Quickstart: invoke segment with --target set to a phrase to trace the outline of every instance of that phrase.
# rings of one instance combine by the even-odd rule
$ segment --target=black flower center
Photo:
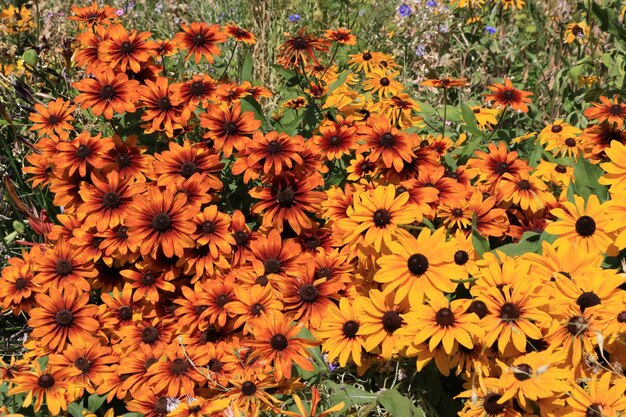
[[[188,178],[198,171],[198,169],[197,165],[193,162],[189,161],[185,161],[181,166],[180,171],[181,176],[185,177],[183,178]]]
[[[267,149],[268,153],[273,155],[274,154],[278,153],[282,150],[282,146],[280,142],[275,140],[273,140],[269,142]]]
[[[126,41],[122,43],[120,47],[120,51],[123,55],[124,54],[128,55],[133,53],[135,49],[134,45],[130,42]]]
[[[382,318],[382,324],[384,329],[388,332],[393,333],[402,326],[403,320],[397,312],[393,310],[385,312]]]
[[[390,80],[386,77],[384,77],[380,79],[380,85],[382,86],[386,86],[390,85]]]
[[[359,323],[357,321],[353,320],[349,320],[344,323],[344,324],[342,329],[343,333],[346,338],[353,339],[355,338],[360,327]]]
[[[254,395],[257,389],[256,385],[252,382],[251,381],[247,381],[242,384],[241,391],[243,395],[250,396]]]
[[[109,209],[113,209],[117,208],[120,204],[121,200],[120,195],[116,192],[108,192],[103,195],[103,197],[102,202],[105,207]]]
[[[340,144],[341,142],[341,138],[335,135],[334,135],[329,138],[329,142],[332,146],[336,146]]]
[[[206,90],[204,83],[200,81],[194,81],[190,86],[190,91],[191,95],[196,96],[200,96],[204,94]]]
[[[418,253],[410,256],[407,262],[407,265],[410,272],[415,275],[422,275],[428,270],[429,264],[427,257],[422,254]]]
[[[172,107],[171,101],[170,101],[169,97],[162,97],[157,101],[157,105],[161,110],[166,111],[170,110]]]
[[[216,358],[212,358],[208,363],[209,370],[212,372],[218,372],[223,369],[223,364],[220,360]]]
[[[626,323],[626,311],[623,311],[617,315],[617,321],[620,323]]]
[[[586,331],[589,326],[588,325],[586,319],[582,316],[575,316],[570,318],[568,322],[566,327],[568,332],[574,336],[578,336]]]
[[[527,364],[519,364],[514,367],[518,369],[515,369],[513,373],[516,379],[520,381],[524,381],[530,379],[532,376],[532,367]]]
[[[156,276],[151,273],[146,273],[142,275],[141,280],[140,280],[143,285],[149,285],[147,286],[154,284],[156,281]]]
[[[448,308],[443,308],[438,311],[437,312],[435,316],[435,320],[437,324],[443,327],[453,326],[455,322],[455,318],[453,312]]]
[[[509,166],[506,162],[501,162],[497,164],[495,168],[496,172],[500,175],[502,175],[507,172],[508,172]]]
[[[583,29],[579,26],[578,25],[574,25],[571,30],[573,35],[578,36],[583,33]]]
[[[315,286],[310,284],[305,284],[300,288],[299,293],[299,298],[303,301],[310,303],[314,302],[318,299],[319,293],[319,292]]]
[[[516,96],[515,92],[512,90],[507,90],[502,93],[502,98],[503,96],[504,100],[509,101],[515,100]]]
[[[55,125],[61,121],[61,119],[56,115],[52,115],[47,119],[47,123],[50,125]]]
[[[172,361],[172,362],[170,366],[170,369],[173,375],[182,375],[186,373],[189,367],[189,364],[187,360],[181,358],[177,358]]]
[[[155,412],[159,415],[164,415],[168,414],[168,401],[166,397],[159,397],[155,403],[154,408]]]
[[[165,232],[171,228],[172,220],[168,214],[162,212],[155,215],[152,220],[151,224],[154,230],[161,233]]]
[[[458,218],[463,217],[463,210],[459,208],[454,208],[451,212],[451,213],[453,216]]]
[[[158,330],[155,327],[151,326],[147,326],[142,332],[142,341],[147,344],[150,344],[155,342],[158,338],[159,334]]]
[[[586,215],[584,215],[577,219],[575,225],[575,229],[577,233],[581,236],[586,237],[592,236],[596,230],[596,223],[594,219]]]
[[[376,226],[380,228],[383,228],[390,223],[391,223],[391,215],[389,211],[385,209],[377,209],[373,214],[373,221]]]
[[[20,291],[27,287],[29,281],[24,278],[20,277],[15,281],[14,286],[16,290]]]
[[[251,315],[258,316],[265,310],[264,306],[260,303],[254,303],[250,308]]]
[[[551,129],[552,132],[554,133],[558,133],[562,131],[563,129],[561,125],[553,125]]]
[[[297,50],[301,50],[305,48],[306,48],[307,42],[305,38],[300,36],[294,38],[292,44],[293,44],[293,48]]]
[[[204,45],[206,41],[206,37],[202,34],[196,34],[193,38],[193,44],[196,46],[202,46]]]
[[[221,294],[217,296],[215,300],[216,304],[220,307],[224,307],[230,300],[230,298],[228,294]]]
[[[390,147],[394,145],[395,141],[395,137],[392,133],[388,132],[387,132],[380,136],[380,144],[385,147]]]
[[[275,350],[280,351],[285,350],[288,346],[288,339],[282,334],[276,334],[271,338],[270,343],[271,347]]]
[[[129,156],[123,153],[121,153],[116,156],[116,162],[119,167],[122,168],[129,166],[131,162],[131,160]]]
[[[63,259],[59,259],[56,264],[56,272],[58,275],[65,276],[69,275],[73,270],[73,266],[71,262],[69,260]]]
[[[521,313],[520,310],[517,305],[514,304],[509,302],[502,305],[500,312],[500,318],[503,320],[515,320],[519,318]]]
[[[238,130],[238,125],[235,123],[231,121],[224,124],[223,129],[226,134],[230,136],[237,134]]]
[[[488,309],[486,305],[483,301],[477,300],[473,300],[468,309],[468,313],[474,313],[481,319],[485,317],[488,313]]]
[[[592,307],[601,304],[601,300],[598,295],[593,292],[583,292],[577,299],[576,303],[580,308],[581,312],[584,312],[586,308]]]
[[[501,399],[501,395],[494,393],[490,393],[484,396],[483,403],[483,407],[485,411],[486,411],[488,415],[497,415],[503,412],[505,408],[505,404],[500,404],[497,402]]]
[[[519,189],[527,191],[531,189],[531,185],[529,181],[527,180],[520,180],[517,184],[517,186]]]
[[[127,306],[123,306],[118,309],[118,316],[121,321],[126,321],[132,319],[132,311],[131,307]]]
[[[281,265],[279,260],[275,258],[271,258],[267,260],[264,263],[265,274],[272,274],[279,273],[281,270]]]
[[[568,138],[564,141],[566,145],[566,146],[571,147],[575,147],[576,145],[576,141],[572,138]]]
[[[362,55],[362,59],[365,61],[368,61],[372,59],[373,57],[371,53],[367,52]]]
[[[55,385],[55,381],[51,374],[42,374],[38,379],[38,386],[45,389],[50,388]]]
[[[233,235],[235,242],[238,246],[244,246],[246,245],[248,241],[248,237],[246,233],[242,231],[236,231]]]
[[[456,264],[461,266],[466,264],[467,263],[469,259],[469,255],[466,251],[462,250],[458,250],[454,255],[454,261]]]
[[[332,275],[332,269],[327,267],[321,267],[317,272],[317,277],[322,278],[330,278]]]
[[[78,357],[74,362],[74,366],[78,369],[83,373],[87,373],[90,370],[91,366],[91,361],[88,359],[84,357]]]
[[[559,164],[555,166],[555,171],[559,173],[566,173],[566,171],[567,171],[565,166]]]
[[[114,87],[110,85],[105,85],[101,90],[101,97],[106,100],[108,100],[112,99],[115,95],[115,91]]]
[[[264,287],[269,283],[269,279],[264,275],[260,275],[262,276],[257,277],[255,281],[255,284],[262,285],[260,286]]]
[[[206,221],[202,223],[201,228],[203,234],[211,234],[215,232],[216,230],[216,225],[211,221]]]
[[[290,187],[286,187],[288,188],[282,189],[277,193],[276,198],[277,202],[283,207],[291,207],[295,199],[295,194],[294,190]]]
[[[610,114],[617,116],[622,114],[622,108],[620,105],[614,104],[608,110]]]
[[[61,309],[56,313],[55,318],[56,321],[58,325],[63,327],[67,327],[71,325],[73,321],[73,312],[68,309]]]
[[[76,156],[81,159],[84,159],[88,157],[91,153],[91,148],[84,144],[82,144],[77,148],[76,152]]]

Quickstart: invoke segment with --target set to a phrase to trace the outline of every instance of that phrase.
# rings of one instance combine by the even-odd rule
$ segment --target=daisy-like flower
[[[361,324],[355,306],[347,298],[343,297],[339,300],[339,306],[330,308],[320,326],[315,333],[316,337],[323,341],[322,350],[328,353],[328,361],[331,362],[337,359],[341,367],[345,367],[350,359],[359,367],[361,364],[361,355],[364,342],[362,336],[358,334]]]
[[[112,69],[118,68],[122,71],[129,69],[136,73],[140,72],[141,68],[155,53],[156,43],[147,39],[151,36],[151,32],[138,32],[133,30],[129,33],[121,24],[109,27],[107,39],[102,41],[99,47],[98,54],[99,59],[108,65]]]
[[[71,286],[81,292],[86,292],[92,289],[87,279],[96,277],[98,273],[94,268],[92,262],[85,254],[80,252],[74,248],[62,238],[56,242],[53,248],[46,249],[42,255],[34,259],[37,266],[36,270],[37,272],[33,280],[35,284],[67,289]]]
[[[240,104],[236,103],[227,108],[217,105],[213,105],[208,108],[206,113],[199,114],[200,126],[209,130],[204,136],[205,139],[212,139],[214,148],[223,152],[225,157],[228,158],[232,155],[234,149],[240,151],[244,149],[249,141],[251,136],[261,125],[261,121],[255,119],[252,112],[242,112]]]
[[[224,395],[229,400],[235,416],[241,415],[253,417],[258,417],[261,411],[270,409],[281,402],[269,393],[277,388],[273,375],[267,373],[263,368],[255,367],[246,367],[242,371],[235,373],[229,381],[230,388]]]
[[[92,138],[88,131],[83,131],[77,137],[70,141],[59,142],[56,146],[59,153],[54,162],[56,170],[62,175],[62,170],[67,169],[70,176],[77,172],[83,178],[87,176],[88,170],[103,168],[104,163],[103,159],[103,155],[112,149],[114,145],[111,138],[101,138],[100,134]]]
[[[195,63],[198,64],[204,56],[209,64],[213,64],[215,56],[219,55],[221,51],[218,44],[223,43],[227,40],[227,34],[221,30],[220,25],[209,25],[204,22],[193,22],[189,25],[183,24],[181,26],[182,31],[176,34],[174,40],[177,47],[182,50],[189,50],[185,59],[189,59],[193,54]]]
[[[479,318],[474,312],[467,313],[468,300],[461,299],[450,301],[440,292],[430,298],[425,305],[415,305],[411,311],[403,316],[404,320],[409,324],[401,332],[407,335],[412,342],[417,345],[427,342],[430,352],[434,351],[439,345],[443,346],[445,353],[451,355],[459,349],[459,345],[469,349],[475,348],[472,337],[482,334],[482,329],[478,326]]]
[[[324,154],[326,159],[331,160],[339,159],[344,155],[350,155],[352,150],[358,148],[356,132],[357,128],[346,124],[341,124],[330,122],[322,124],[319,129],[319,136],[313,136],[314,143],[319,146]]]
[[[546,206],[552,206],[556,205],[556,200],[553,195],[548,189],[548,185],[539,179],[530,176],[524,172],[515,177],[507,173],[502,176],[501,187],[497,195],[497,199],[518,205],[523,210],[538,211]]]
[[[223,27],[223,29],[228,36],[238,42],[243,42],[243,43],[252,45],[256,43],[256,38],[254,34],[247,30],[240,27],[234,22],[230,22],[228,25]]]
[[[592,376],[588,381],[585,387],[576,384],[572,384],[572,388],[567,399],[567,403],[569,407],[569,411],[566,415],[573,417],[596,416],[616,417],[626,409],[626,399],[624,392],[626,385],[622,378],[616,377],[614,382],[614,376],[612,372],[605,372],[598,376]]]
[[[15,315],[19,314],[23,311],[28,312],[34,302],[34,295],[37,287],[33,281],[34,257],[40,256],[40,250],[34,247],[30,253],[23,251],[21,257],[13,257],[8,259],[7,265],[2,270],[1,275],[3,284],[0,288],[0,305],[2,311],[12,310]]]
[[[372,117],[368,120],[367,125],[360,126],[359,134],[365,141],[357,150],[358,153],[369,151],[368,159],[371,163],[375,163],[380,159],[387,168],[394,168],[395,172],[400,172],[405,168],[405,163],[409,163],[416,156],[412,150],[415,143],[415,137],[401,131],[390,125],[389,121],[385,118],[381,117]]]
[[[117,18],[116,9],[110,6],[99,7],[95,0],[91,5],[85,6],[83,7],[72,5],[72,10],[73,16],[69,16],[69,20],[83,22],[90,26],[103,23]]]
[[[465,78],[456,79],[452,78],[443,78],[439,79],[429,79],[422,82],[421,85],[424,86],[440,88],[447,89],[453,87],[461,87],[469,85],[468,80]]]
[[[480,385],[473,387],[471,391],[464,392],[458,396],[472,398],[466,401],[463,408],[459,413],[459,417],[519,417],[522,415],[516,409],[511,400],[501,402],[502,394],[502,389],[497,386],[495,378],[487,381],[490,384],[484,388]]]
[[[29,119],[34,124],[28,130],[37,131],[39,136],[49,135],[55,133],[59,135],[66,131],[75,129],[69,122],[74,121],[72,114],[76,108],[70,101],[66,101],[58,97],[55,101],[51,101],[44,105],[37,103],[34,106],[35,111],[29,115]]]
[[[187,401],[181,401],[177,408],[169,413],[168,414],[169,417],[201,417],[213,415],[216,415],[228,408],[230,402],[226,399],[213,399],[209,400],[201,397],[196,396],[192,398],[190,396]]]
[[[589,35],[590,29],[586,22],[583,21],[579,22],[575,22],[569,23],[565,29],[564,36],[564,43],[571,44],[575,42],[582,44],[585,42]]]
[[[171,88],[179,99],[184,103],[186,103],[186,107],[191,111],[195,110],[200,105],[207,106],[209,102],[215,98],[218,84],[213,78],[205,74],[198,74],[191,79],[185,82],[172,84]]]
[[[583,198],[579,196],[574,196],[574,203],[568,202],[561,202],[561,208],[556,208],[551,211],[553,215],[558,218],[555,222],[548,224],[545,229],[547,233],[555,234],[559,237],[555,242],[555,246],[559,246],[567,242],[569,242],[585,249],[585,252],[594,252],[613,253],[615,248],[613,245],[614,240],[612,236],[606,232],[610,219],[606,214],[606,205],[600,204],[598,197],[592,194],[589,197],[586,204]]]
[[[112,119],[113,114],[134,113],[136,110],[134,103],[138,99],[137,89],[139,82],[135,80],[129,80],[126,74],[122,72],[116,73],[109,69],[99,72],[94,72],[93,77],[86,78],[78,82],[73,83],[72,86],[82,93],[76,97],[75,101],[80,104],[83,109],[91,109],[95,115],[103,115],[108,120]]]
[[[33,361],[34,370],[31,372],[24,372],[17,376],[14,381],[14,385],[9,391],[9,395],[24,393],[28,393],[22,405],[24,407],[29,407],[32,403],[36,412],[45,403],[52,415],[59,415],[62,410],[66,410],[68,404],[72,399],[68,377],[71,373],[71,368],[55,368],[49,367],[44,370],[38,361]]]
[[[165,361],[159,361],[151,366],[147,371],[148,382],[152,390],[156,393],[163,393],[170,397],[177,397],[183,395],[193,396],[195,385],[207,379],[197,371],[197,367],[203,365],[200,361],[200,354],[192,347],[186,347],[184,351],[178,342],[174,342],[164,350]]]
[[[275,312],[260,320],[256,321],[254,328],[254,339],[245,343],[252,348],[251,358],[257,357],[267,363],[273,363],[276,380],[291,379],[291,371],[293,362],[304,370],[313,371],[313,365],[308,359],[310,355],[306,349],[315,346],[316,342],[297,337],[302,325],[292,324],[292,319],[280,313]]]
[[[193,247],[195,243],[190,236],[195,230],[194,224],[190,221],[193,216],[186,204],[187,200],[185,196],[181,194],[174,195],[168,190],[162,192],[156,187],[149,187],[147,195],[136,198],[130,209],[125,223],[128,228],[128,233],[131,244],[139,245],[142,255],[155,254],[160,248],[167,257],[182,256],[184,248]]]
[[[244,333],[251,333],[254,329],[254,324],[256,320],[265,319],[267,315],[274,311],[279,312],[282,310],[282,303],[274,297],[275,295],[270,286],[263,286],[256,284],[251,287],[245,288],[239,285],[235,287],[235,295],[236,300],[229,305],[229,310],[237,317],[233,326],[237,328],[244,325]]]
[[[601,103],[593,103],[593,107],[588,108],[583,112],[585,116],[592,120],[597,120],[597,123],[601,123],[605,121],[616,126],[620,130],[624,123],[624,119],[626,116],[626,104],[621,102],[618,95],[614,95],[612,100],[604,96],[600,96]]]
[[[498,109],[492,109],[486,108],[479,106],[471,106],[470,108],[472,111],[478,125],[481,129],[485,129],[495,125],[498,123],[497,117],[500,112]]]
[[[365,91],[369,91],[373,94],[378,94],[380,98],[393,96],[398,94],[404,90],[404,86],[395,79],[399,74],[399,72],[384,70],[374,70],[368,74],[368,78],[366,78],[362,85]]]
[[[336,29],[330,29],[325,31],[324,35],[327,40],[333,41],[339,44],[348,45],[356,45],[356,35],[352,34],[350,29],[342,28]]]
[[[465,274],[464,269],[455,263],[450,262],[456,250],[454,242],[446,242],[446,233],[444,228],[440,228],[433,233],[428,228],[424,228],[416,239],[410,234],[400,235],[388,245],[392,254],[383,256],[377,260],[380,268],[373,277],[375,281],[383,283],[384,287],[383,294],[388,295],[393,294],[395,303],[408,300],[413,308],[417,308],[422,305],[425,297],[432,299],[442,292],[453,292],[457,285],[451,280],[463,278]]]
[[[33,328],[31,335],[39,340],[39,344],[57,352],[62,351],[69,342],[78,343],[83,340],[89,340],[92,334],[99,329],[99,324],[95,317],[98,310],[97,306],[89,304],[89,293],[85,292],[80,297],[74,287],[66,287],[62,293],[54,287],[49,287],[48,294],[40,293],[35,296],[38,306],[30,311],[29,326]]]
[[[480,179],[485,181],[489,184],[497,183],[502,177],[506,173],[517,176],[522,172],[529,172],[532,170],[523,159],[519,158],[518,152],[514,151],[509,152],[505,143],[501,141],[497,146],[494,144],[488,144],[488,152],[480,151],[475,152],[477,158],[473,158],[468,161],[468,166],[473,174],[478,175]]]
[[[258,164],[262,164],[262,171],[266,174],[275,175],[279,175],[285,170],[291,169],[297,164],[302,164],[303,160],[300,154],[303,150],[304,144],[304,139],[300,136],[290,136],[285,133],[272,131],[264,135],[258,131],[254,133],[253,140],[246,145],[245,152],[248,166],[252,167]]]
[[[300,258],[301,250],[298,244],[293,239],[283,241],[279,232],[275,230],[271,230],[267,236],[259,236],[250,244],[250,248],[254,257],[252,261],[254,268],[260,276],[273,274],[284,275],[295,275],[299,273],[303,262]]]
[[[567,138],[579,135],[581,132],[581,130],[559,119],[548,125],[539,133],[538,138],[541,144],[546,144],[552,142],[556,140],[563,140]]]
[[[517,89],[512,84],[510,78],[505,78],[504,84],[498,83],[488,86],[488,89],[492,91],[492,93],[484,95],[486,100],[492,102],[497,108],[505,108],[508,106],[515,110],[527,113],[529,109],[528,108],[527,103],[531,103],[529,96],[533,95],[533,93]]]
[[[173,137],[175,129],[181,129],[187,125],[187,121],[190,116],[190,111],[184,107],[180,98],[176,95],[169,84],[168,78],[164,77],[157,77],[155,81],[145,80],[145,84],[138,87],[138,91],[144,110],[141,119],[147,123],[143,126],[146,128],[146,133],[152,133],[156,131],[164,131],[169,137]]]
[[[305,67],[311,63],[316,64],[319,62],[315,52],[327,52],[329,48],[329,42],[325,39],[315,37],[306,32],[306,28],[302,27],[296,35],[285,34],[288,39],[278,46],[277,55],[277,62],[282,66],[286,68],[299,68],[301,65]]]

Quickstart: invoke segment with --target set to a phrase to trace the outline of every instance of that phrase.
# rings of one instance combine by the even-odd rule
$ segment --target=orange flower
[[[191,80],[181,83],[172,84],[171,88],[177,97],[181,102],[186,103],[187,108],[192,111],[199,105],[205,106],[216,97],[217,83],[213,78],[205,74],[195,75]]]
[[[36,103],[34,106],[36,112],[30,113],[29,120],[34,123],[29,130],[38,131],[39,136],[55,133],[59,135],[65,131],[74,130],[74,128],[69,122],[74,120],[72,114],[76,108],[72,103],[59,98],[54,101],[48,102],[46,106]]]
[[[99,58],[102,62],[107,63],[112,69],[119,68],[122,72],[129,68],[136,73],[141,70],[141,66],[146,63],[155,54],[155,50],[157,46],[155,42],[146,40],[151,36],[151,32],[137,32],[133,30],[129,33],[123,26],[119,25],[109,27],[108,38],[101,42],[99,50]]]
[[[73,286],[65,288],[63,292],[51,286],[46,294],[37,294],[35,298],[39,306],[31,310],[28,325],[33,328],[31,335],[38,340],[41,345],[57,352],[62,351],[70,341],[77,344],[82,340],[87,340],[91,338],[93,333],[99,329],[99,324],[95,317],[98,310],[97,306],[89,304],[89,293],[86,292],[79,296],[76,290]]]
[[[250,136],[261,126],[261,121],[255,119],[253,112],[242,112],[240,104],[236,103],[229,108],[225,108],[221,106],[215,105],[210,106],[205,113],[199,114],[200,126],[209,130],[204,136],[204,138],[213,140],[213,147],[223,152],[225,157],[228,158],[232,155],[233,148],[239,151],[243,150],[250,140]]]
[[[104,23],[108,20],[112,20],[117,18],[116,11],[113,7],[109,6],[99,7],[96,1],[95,1],[90,5],[82,7],[72,5],[72,11],[74,15],[69,17],[69,20],[83,22],[90,26]]]
[[[102,41],[108,39],[109,35],[108,26],[96,25],[93,31],[87,31],[80,33],[76,36],[76,41],[80,44],[80,48],[76,52],[73,58],[74,62],[79,66],[84,67],[89,71],[107,66],[107,64],[102,62],[99,57],[99,48]]]
[[[626,114],[626,104],[620,102],[617,93],[612,100],[604,96],[600,96],[601,103],[593,103],[593,107],[588,108],[584,111],[584,115],[590,119],[597,120],[599,124],[605,121],[609,123],[614,123],[618,130],[622,128]]]
[[[176,34],[174,40],[175,43],[179,49],[189,51],[185,59],[189,59],[190,55],[194,55],[195,63],[198,64],[204,55],[209,64],[213,64],[215,56],[219,55],[221,51],[217,44],[227,41],[227,37],[226,33],[222,32],[219,25],[209,25],[204,22],[192,22],[190,26],[185,24],[180,25],[183,31]]]
[[[122,114],[126,112],[134,113],[136,111],[134,103],[138,99],[137,90],[139,82],[135,80],[129,80],[125,73],[115,73],[110,70],[105,70],[101,72],[97,71],[93,73],[93,78],[86,78],[71,85],[82,93],[76,97],[75,101],[80,104],[83,109],[91,109],[95,115],[99,115],[103,114],[108,121],[113,117],[113,113]]]
[[[443,78],[441,79],[429,79],[421,83],[422,86],[434,87],[439,88],[443,88],[445,89],[453,87],[461,87],[466,86],[469,84],[466,78],[455,79],[451,78]]]
[[[410,162],[415,155],[412,150],[414,140],[412,136],[393,127],[386,118],[380,117],[370,117],[367,124],[360,128],[359,133],[366,142],[357,149],[357,153],[370,151],[368,158],[370,162],[374,163],[381,158],[386,168],[394,168],[399,173],[404,167],[404,162]]]
[[[168,137],[173,137],[175,129],[184,129],[190,116],[190,111],[185,107],[180,99],[168,84],[168,78],[158,76],[154,82],[150,80],[145,80],[145,85],[138,86],[138,91],[145,111],[141,118],[144,121],[148,122],[143,126],[148,134],[158,131],[164,131]]]
[[[62,288],[66,289],[71,287],[76,289],[80,292],[87,292],[92,288],[86,279],[97,277],[97,272],[93,267],[92,261],[87,258],[84,253],[78,252],[61,237],[56,243],[54,247],[46,250],[43,254],[35,259],[37,266],[34,281],[36,284],[49,287]]]
[[[350,29],[340,28],[336,29],[330,29],[325,32],[324,35],[328,40],[336,42],[340,44],[347,45],[356,45],[356,36],[352,34]]]
[[[67,169],[70,176],[77,172],[83,178],[87,176],[88,170],[103,168],[103,154],[109,151],[113,146],[112,138],[101,138],[100,134],[94,137],[90,136],[89,132],[83,130],[76,138],[69,142],[64,141],[57,144],[58,156],[54,162],[58,172],[62,172],[62,170]]]
[[[493,93],[485,95],[485,99],[494,103],[495,106],[502,108],[508,106],[514,109],[525,113],[529,110],[526,104],[532,101],[527,97],[533,95],[533,93],[516,89],[512,84],[510,78],[505,78],[504,84],[498,83],[488,86],[488,87]]]
[[[23,372],[14,379],[15,386],[8,391],[10,396],[20,393],[28,393],[22,405],[25,408],[31,406],[35,397],[34,406],[34,410],[38,412],[44,402],[52,415],[60,415],[61,410],[66,410],[68,401],[72,399],[69,394],[70,389],[70,385],[67,379],[71,372],[69,368],[60,369],[51,367],[43,370],[38,361],[33,361],[34,368],[34,372]]]
[[[223,28],[228,36],[234,39],[239,42],[242,42],[248,44],[256,44],[256,38],[254,34],[247,30],[240,27],[234,22],[230,22],[228,25]]]
[[[195,173],[200,173],[205,175],[204,181],[212,188],[218,190],[222,188],[222,183],[216,176],[212,174],[218,172],[223,166],[218,155],[202,146],[193,143],[189,141],[184,141],[182,146],[175,142],[170,142],[168,150],[156,155],[156,160],[154,164],[154,171],[151,175],[152,179],[156,179],[159,186],[164,186],[176,181],[180,178],[187,179],[191,178]]]
[[[265,174],[279,175],[285,170],[293,168],[297,164],[301,164],[303,161],[300,155],[303,149],[304,141],[301,136],[290,136],[283,132],[272,131],[264,135],[259,132],[254,132],[253,141],[248,143],[245,149],[245,153],[247,156],[247,162],[248,166],[255,166],[256,163],[262,164],[262,169]]]
[[[200,357],[194,348],[187,347],[184,352],[179,343],[173,343],[166,348],[164,352],[167,361],[160,361],[151,366],[146,373],[149,378],[148,384],[155,393],[164,393],[171,397],[176,397],[182,395],[186,395],[193,396],[195,385],[207,379],[197,371],[197,366],[204,365],[199,362]]]
[[[306,32],[306,28],[302,27],[295,36],[289,34],[285,34],[289,39],[278,46],[277,61],[280,65],[286,68],[297,68],[301,65],[306,66],[312,63],[317,64],[319,61],[315,54],[316,51],[323,52],[327,52],[329,48],[329,42],[324,39],[315,37]]]

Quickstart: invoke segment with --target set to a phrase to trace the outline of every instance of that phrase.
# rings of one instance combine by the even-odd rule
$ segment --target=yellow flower
[[[589,26],[583,21],[581,22],[573,22],[569,24],[566,28],[564,35],[564,43],[570,44],[576,41],[580,44],[585,43],[590,33]]]

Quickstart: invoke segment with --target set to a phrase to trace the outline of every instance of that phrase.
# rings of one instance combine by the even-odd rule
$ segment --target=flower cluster
[[[152,39],[153,34],[123,27],[114,8],[94,5],[73,8],[80,29],[73,61],[83,78],[73,83],[74,97],[36,104],[29,118],[39,139],[25,169],[33,186],[48,190],[60,212],[54,222],[32,217],[29,225],[42,237],[2,270],[0,309],[27,316],[30,333],[24,344],[25,356],[0,362],[0,381],[9,384],[11,395],[27,393],[23,406],[40,410],[44,404],[53,416],[90,394],[106,397],[105,410],[116,406],[148,416],[258,416],[262,413],[293,416],[322,416],[348,409],[353,404],[323,400],[311,374],[331,377],[346,369],[358,376],[384,373],[392,360],[420,373],[427,367],[464,382],[462,416],[618,416],[626,412],[626,306],[625,277],[611,260],[626,247],[626,130],[626,103],[605,96],[583,112],[590,122],[583,130],[556,119],[536,136],[537,156],[520,155],[531,134],[508,143],[491,138],[507,114],[530,112],[532,93],[517,88],[509,78],[486,87],[482,106],[463,106],[468,131],[454,140],[446,135],[445,109],[442,133],[420,133],[425,124],[419,105],[399,79],[400,67],[390,55],[374,51],[351,53],[344,69],[332,61],[338,50],[355,44],[355,34],[343,27],[315,36],[302,27],[277,49],[277,62],[301,90],[268,119],[259,102],[272,92],[247,80],[232,81],[201,70],[219,62],[227,44],[255,44],[255,35],[236,25],[183,24],[173,39]],[[449,91],[468,85],[466,79],[441,78],[424,81],[423,87],[443,92],[446,109]],[[167,69],[167,60],[180,51],[196,73],[183,80]],[[296,393],[312,384],[309,412]],[[599,185],[587,180],[585,172],[599,172]],[[323,351],[330,366],[312,357]],[[607,184],[609,194],[591,193]],[[409,16],[412,10],[404,4],[399,14]]]

